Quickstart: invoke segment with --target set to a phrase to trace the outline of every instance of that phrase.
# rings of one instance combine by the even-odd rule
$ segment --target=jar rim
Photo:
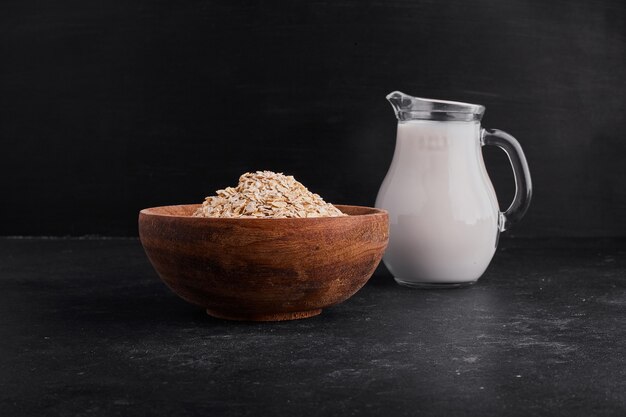
[[[429,120],[452,121],[480,121],[485,111],[485,107],[481,105],[455,101],[425,98],[410,96],[399,91],[395,91],[385,96],[394,109],[396,116],[400,121],[413,120]]]

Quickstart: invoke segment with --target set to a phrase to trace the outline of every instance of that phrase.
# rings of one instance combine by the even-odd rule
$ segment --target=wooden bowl
[[[161,278],[176,294],[187,301],[205,308],[209,315],[232,320],[273,321],[305,318],[320,314],[323,308],[345,301],[363,286],[371,276],[381,259],[388,242],[389,229],[387,212],[379,209],[355,206],[336,206],[350,216],[297,219],[200,218],[190,216],[199,205],[180,205],[143,209],[139,215],[139,235],[147,256]]]

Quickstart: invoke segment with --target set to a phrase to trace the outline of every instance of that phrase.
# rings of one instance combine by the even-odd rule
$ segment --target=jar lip
[[[385,96],[393,108],[399,121],[414,120],[434,120],[480,121],[485,111],[485,107],[481,105],[455,101],[444,100],[415,97],[405,94],[399,91],[395,91]]]

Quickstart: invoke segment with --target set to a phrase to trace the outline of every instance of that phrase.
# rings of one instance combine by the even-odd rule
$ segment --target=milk
[[[399,283],[411,286],[455,286],[473,283],[484,273],[494,254],[499,233],[499,211],[497,199],[484,165],[481,150],[479,121],[453,121],[412,120],[398,122],[396,149],[391,166],[381,187],[375,205],[389,211],[390,227],[390,243],[383,259],[385,264]]]

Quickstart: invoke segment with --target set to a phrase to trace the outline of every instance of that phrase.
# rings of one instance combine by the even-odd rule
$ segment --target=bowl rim
[[[163,212],[164,210],[179,207],[198,207],[202,204],[183,204],[160,206],[151,207],[140,210],[140,215],[154,217],[158,217],[184,219],[194,219],[198,221],[232,221],[236,222],[247,221],[257,222],[282,221],[304,221],[308,222],[315,221],[329,221],[340,219],[387,216],[389,211],[383,209],[374,207],[354,205],[348,205],[334,204],[334,206],[341,210],[346,209],[366,210],[366,213],[350,214],[347,216],[300,218],[283,218],[261,217],[260,218],[248,217],[231,218],[227,217],[195,217],[188,215],[180,215]]]

